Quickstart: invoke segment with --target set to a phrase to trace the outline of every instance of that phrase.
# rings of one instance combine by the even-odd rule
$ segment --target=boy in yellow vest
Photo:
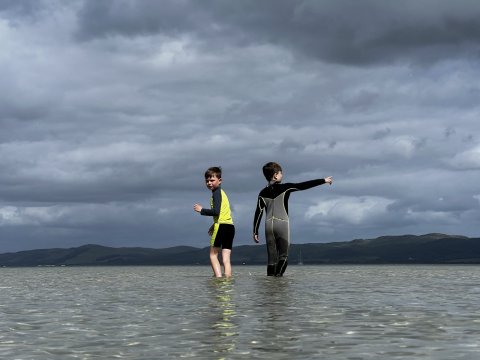
[[[222,179],[221,167],[211,167],[205,173],[205,180],[207,188],[212,191],[211,205],[210,209],[204,208],[198,203],[194,204],[193,210],[203,215],[213,217],[213,224],[207,233],[211,236],[210,245],[210,261],[215,277],[222,277],[221,266],[218,257],[221,250],[225,277],[231,277],[232,273],[230,260],[233,241],[235,233],[235,229],[232,218],[228,197],[221,187]]]

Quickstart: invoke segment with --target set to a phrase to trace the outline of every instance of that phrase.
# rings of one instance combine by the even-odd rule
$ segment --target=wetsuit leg
[[[278,262],[276,266],[275,272],[275,276],[282,276],[285,271],[288,264],[288,255],[290,243],[289,222],[285,221],[276,220],[275,223],[276,246],[278,254]]]
[[[267,250],[268,259],[267,266],[267,276],[275,276],[275,271],[276,265],[278,261],[278,254],[275,236],[274,229],[274,219],[268,219],[265,224],[265,234]]]
[[[267,276],[275,276],[276,265],[267,265]]]
[[[277,277],[282,277],[288,265],[288,260],[286,259],[284,260],[280,260],[277,265],[275,275]]]

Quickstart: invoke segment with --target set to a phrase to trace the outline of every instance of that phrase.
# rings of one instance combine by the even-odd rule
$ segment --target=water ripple
[[[0,358],[11,359],[178,359],[309,359],[313,358],[338,359],[477,359],[480,355],[480,307],[478,303],[480,267],[469,266],[291,266],[284,278],[264,277],[264,267],[236,267],[234,279],[222,280],[211,278],[209,267],[113,267],[1,269],[0,294]]]

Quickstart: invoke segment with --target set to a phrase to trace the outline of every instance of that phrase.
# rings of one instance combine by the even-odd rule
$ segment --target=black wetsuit
[[[263,212],[266,208],[265,229],[268,259],[267,275],[282,276],[288,264],[288,254],[290,242],[289,217],[288,214],[288,200],[291,192],[305,190],[326,183],[324,178],[298,183],[273,183],[262,190],[259,194],[254,218],[253,229],[254,234],[258,236],[258,231]]]

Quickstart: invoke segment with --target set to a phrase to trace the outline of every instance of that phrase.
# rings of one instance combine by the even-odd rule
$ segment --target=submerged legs
[[[231,254],[231,249],[222,249],[218,247],[213,247],[213,245],[210,249],[210,260],[212,269],[214,273],[214,276],[218,278],[222,277],[222,271],[220,262],[218,256],[221,251],[225,277],[231,277],[232,275],[231,260],[230,262]]]
[[[212,269],[215,277],[222,277],[221,267],[220,263],[218,259],[218,255],[220,251],[220,248],[215,247],[211,246],[213,247],[210,247],[210,260]]]

